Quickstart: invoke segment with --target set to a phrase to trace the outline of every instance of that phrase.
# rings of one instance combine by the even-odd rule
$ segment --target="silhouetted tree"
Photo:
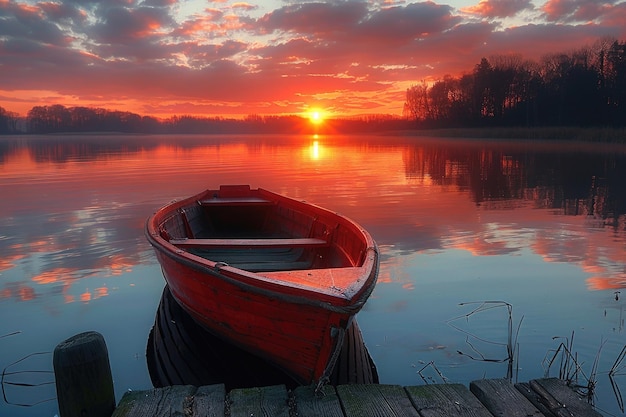
[[[555,53],[544,56],[539,63],[525,60],[520,55],[500,55],[481,59],[472,72],[455,79],[448,75],[428,86],[425,82],[407,89],[403,115],[423,126],[487,126],[496,125],[529,126],[569,125],[590,126],[611,124],[617,126],[626,126],[626,44],[606,38],[600,40],[590,47],[584,47],[570,53]]]
[[[18,114],[7,110],[0,106],[0,134],[8,134],[17,133],[17,125],[19,118]]]
[[[428,88],[425,83],[412,86],[406,90],[406,101],[402,112],[410,119],[417,121],[424,121],[429,119],[430,114],[428,103]]]
[[[485,119],[494,116],[495,107],[494,98],[494,87],[492,82],[493,70],[492,66],[486,58],[482,58],[480,63],[475,66],[473,74],[474,76],[474,91],[472,105],[475,113],[479,114],[481,118]]]
[[[624,125],[626,118],[626,42],[621,42],[615,41],[610,47],[606,53],[605,63],[605,82],[606,100],[608,108],[609,118],[609,122],[615,125]]]

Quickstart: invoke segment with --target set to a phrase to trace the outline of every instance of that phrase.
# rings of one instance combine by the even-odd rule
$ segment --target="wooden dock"
[[[505,379],[478,380],[470,383],[469,388],[461,384],[440,384],[404,387],[397,385],[373,384],[355,384],[323,387],[323,395],[315,393],[313,387],[298,387],[289,391],[284,384],[264,387],[234,389],[228,392],[223,384],[202,386],[178,385],[143,391],[126,392],[114,412],[113,417],[183,416],[188,417],[318,417],[322,416],[335,417],[491,417],[495,416],[518,417],[602,417],[597,411],[561,380],[553,378],[532,380],[528,383],[513,384]]]

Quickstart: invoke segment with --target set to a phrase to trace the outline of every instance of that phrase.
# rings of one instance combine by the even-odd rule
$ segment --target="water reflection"
[[[617,289],[626,287],[625,259],[626,193],[620,182],[626,175],[626,155],[622,147],[605,151],[592,144],[564,150],[557,144],[515,143],[423,139],[320,137],[315,138],[214,136],[153,136],[133,137],[110,135],[92,136],[2,138],[0,183],[9,199],[0,204],[2,222],[0,271],[4,271],[0,296],[28,302],[40,296],[61,295],[64,302],[87,301],[110,294],[110,287],[96,284],[73,290],[75,282],[92,277],[115,277],[150,259],[141,235],[143,218],[166,199],[198,191],[211,183],[256,182],[262,186],[337,209],[356,218],[374,234],[388,256],[456,248],[481,256],[515,254],[529,247],[547,262],[575,262],[588,274],[589,289]],[[28,264],[28,280],[14,277],[12,272]]]
[[[172,296],[168,286],[164,289],[147,345],[147,363],[153,385],[159,387],[174,385],[199,385],[224,384],[227,389],[275,385],[283,384],[290,388],[294,388],[298,385],[292,378],[262,359],[216,337],[205,330],[192,319],[176,302]],[[336,365],[330,377],[331,384],[378,383],[378,376],[376,368],[364,344],[356,319],[347,335]],[[360,363],[364,357],[367,363]]]
[[[445,375],[462,382],[483,373],[483,369],[472,369],[455,354],[464,335],[446,333],[444,322],[458,315],[457,303],[497,298],[511,303],[526,319],[520,336],[526,377],[536,377],[542,373],[540,364],[552,337],[584,330],[581,353],[592,363],[602,337],[614,337],[603,349],[602,360],[615,360],[623,345],[626,273],[626,189],[622,184],[626,168],[626,147],[593,144],[562,147],[558,143],[449,140],[408,137],[278,136],[46,136],[0,137],[0,315],[7,318],[0,326],[0,335],[22,330],[19,341],[0,339],[6,364],[22,358],[27,345],[31,351],[53,350],[55,343],[80,331],[112,327],[106,342],[127,331],[109,350],[123,352],[134,336],[144,345],[149,328],[120,329],[121,316],[152,324],[162,284],[155,258],[142,233],[146,216],[172,199],[187,196],[220,184],[250,184],[318,204],[355,219],[373,235],[382,249],[379,285],[358,318],[384,383],[414,384],[415,370],[410,364],[420,360],[450,363]],[[123,385],[139,374],[115,369],[115,364],[132,361],[121,353],[111,359],[121,388],[143,388]],[[55,341],[40,349],[42,336]]]

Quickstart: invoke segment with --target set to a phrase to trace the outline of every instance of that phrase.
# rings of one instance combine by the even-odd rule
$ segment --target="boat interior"
[[[366,249],[365,244],[354,230],[337,220],[336,216],[314,212],[310,213],[299,210],[300,205],[257,197],[235,198],[208,198],[180,208],[162,223],[160,229],[161,236],[179,248],[206,259],[253,272],[261,272],[354,267],[363,261]]]

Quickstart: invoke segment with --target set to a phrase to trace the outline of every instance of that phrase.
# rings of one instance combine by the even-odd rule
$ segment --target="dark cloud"
[[[20,39],[56,45],[65,45],[69,43],[69,36],[64,33],[54,22],[47,20],[44,13],[38,8],[12,2],[0,2],[0,38],[10,39]]]
[[[359,21],[367,17],[369,11],[366,3],[362,1],[346,1],[335,3],[306,3],[290,5],[283,7],[265,15],[257,21],[252,29],[261,31],[263,33],[280,30],[300,34],[327,36],[334,33],[346,33],[354,30]]]
[[[452,8],[429,2],[390,7],[370,11],[365,1],[347,1],[335,3],[307,3],[287,6],[267,14],[254,23],[254,27],[264,33],[280,30],[296,34],[318,38],[329,42],[348,41],[352,42],[399,43],[413,40],[449,29],[460,22],[460,18],[452,15]]]
[[[452,15],[452,10],[451,6],[439,5],[429,2],[386,8],[371,14],[368,19],[359,24],[356,31],[357,35],[364,36],[369,40],[378,40],[383,43],[411,42],[431,35],[438,34],[450,29],[460,22],[460,18]]]
[[[292,66],[300,70],[304,69],[310,72],[327,73],[334,72],[346,75],[355,63],[360,63],[364,67],[368,67],[373,76],[378,70],[372,67],[399,65],[412,65],[432,39],[454,29],[462,20],[452,14],[452,9],[447,6],[439,6],[433,3],[421,3],[398,7],[391,7],[370,11],[364,8],[363,2],[349,2],[337,4],[319,4],[289,6],[264,16],[260,19],[262,31],[289,31],[300,36],[285,42],[260,48],[254,52],[266,58],[266,65],[290,62]],[[333,15],[333,19],[325,18]]]
[[[115,44],[120,43],[124,43],[139,39],[144,39],[148,37],[160,37],[164,35],[164,28],[173,24],[173,20],[169,14],[161,8],[147,7],[139,7],[132,9],[120,7],[113,7],[105,10],[102,14],[98,16],[99,22],[95,24],[89,32],[96,42]]]
[[[144,6],[161,7],[167,7],[175,5],[178,3],[178,0],[145,0],[140,4]]]
[[[70,24],[81,24],[85,22],[88,14],[70,3],[65,4],[63,3],[43,2],[38,4],[48,20],[61,23],[66,22]]]

